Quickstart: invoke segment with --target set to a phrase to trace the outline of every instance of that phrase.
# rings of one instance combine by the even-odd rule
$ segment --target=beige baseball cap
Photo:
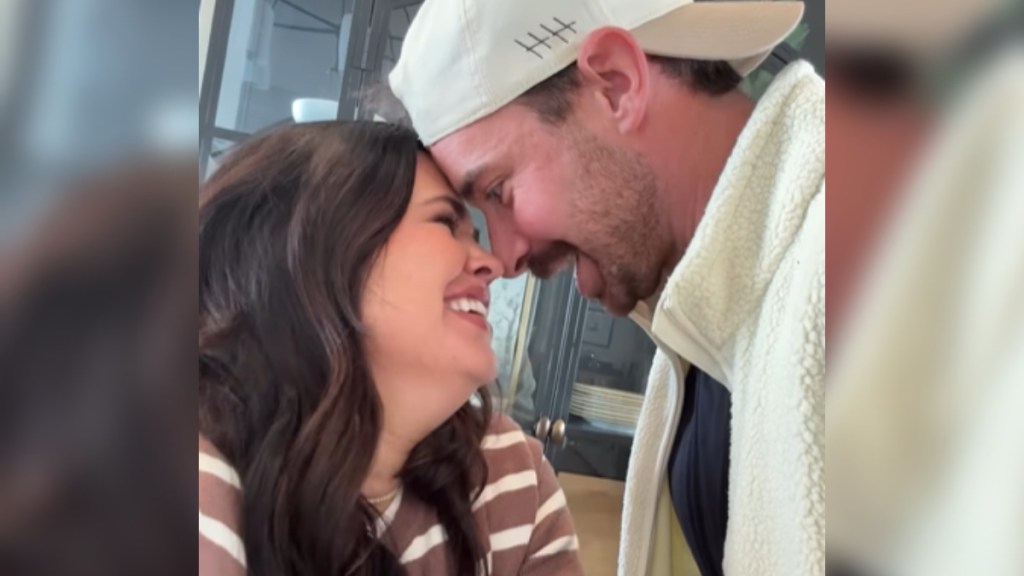
[[[409,112],[413,125],[427,146],[492,113],[576,60],[580,43],[592,31],[609,25],[629,30],[647,53],[660,56],[728,61],[739,74],[746,75],[758,66],[797,26],[805,9],[801,1],[762,1],[624,0],[425,0],[407,33],[399,60],[389,76],[390,86]]]
[[[860,46],[898,50],[915,59],[925,61],[944,57],[992,17],[1011,3],[1007,0],[901,0],[897,2],[890,0],[827,0],[825,22],[826,41],[829,46]]]

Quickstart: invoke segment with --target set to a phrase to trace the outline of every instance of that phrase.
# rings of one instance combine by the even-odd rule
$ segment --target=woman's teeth
[[[448,307],[455,311],[476,313],[486,317],[487,313],[487,308],[485,304],[478,300],[470,298],[456,298],[447,302]]]

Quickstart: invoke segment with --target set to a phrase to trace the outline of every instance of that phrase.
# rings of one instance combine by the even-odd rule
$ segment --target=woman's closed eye
[[[453,211],[447,211],[435,217],[434,221],[447,227],[454,236],[459,229],[462,218]]]
[[[478,243],[479,239],[479,232],[472,223],[468,215],[452,211],[439,214],[434,218],[434,222],[438,223],[446,227],[454,237],[471,240]]]
[[[441,198],[437,198],[432,201],[443,206],[431,220],[446,227],[454,237],[464,237],[468,239],[472,239],[476,232],[468,212],[465,204],[453,196],[450,197],[446,196]]]

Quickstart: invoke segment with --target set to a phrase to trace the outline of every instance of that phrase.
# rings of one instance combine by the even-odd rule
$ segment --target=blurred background
[[[198,0],[167,2],[128,0],[3,0],[0,4],[2,51],[0,57],[0,156],[3,195],[0,223],[5,231],[19,222],[20,209],[30,208],[32,203],[45,200],[44,190],[53,188],[59,179],[123,162],[128,155],[192,154],[196,144],[198,81],[195,68],[198,57],[196,17],[200,4]]]
[[[196,566],[194,444],[196,426],[194,381],[195,293],[194,258],[198,123],[198,0],[0,0],[0,574],[183,574]]]
[[[826,7],[827,226],[828,364],[826,407],[827,530],[830,573],[870,575],[1024,574],[1024,412],[1024,72],[1024,4],[994,0],[827,0]]]

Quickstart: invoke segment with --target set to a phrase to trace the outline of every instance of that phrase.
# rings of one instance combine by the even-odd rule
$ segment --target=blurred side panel
[[[1021,374],[1024,345],[1024,111],[1024,51],[1020,3],[956,0],[886,2],[827,0],[827,71],[829,369],[827,411],[828,529],[830,569],[862,575],[1011,575],[1024,573],[1024,418],[1024,379]]]
[[[0,0],[0,574],[45,575],[183,574],[196,564],[194,459],[195,409],[195,255],[197,186],[198,0]]]

